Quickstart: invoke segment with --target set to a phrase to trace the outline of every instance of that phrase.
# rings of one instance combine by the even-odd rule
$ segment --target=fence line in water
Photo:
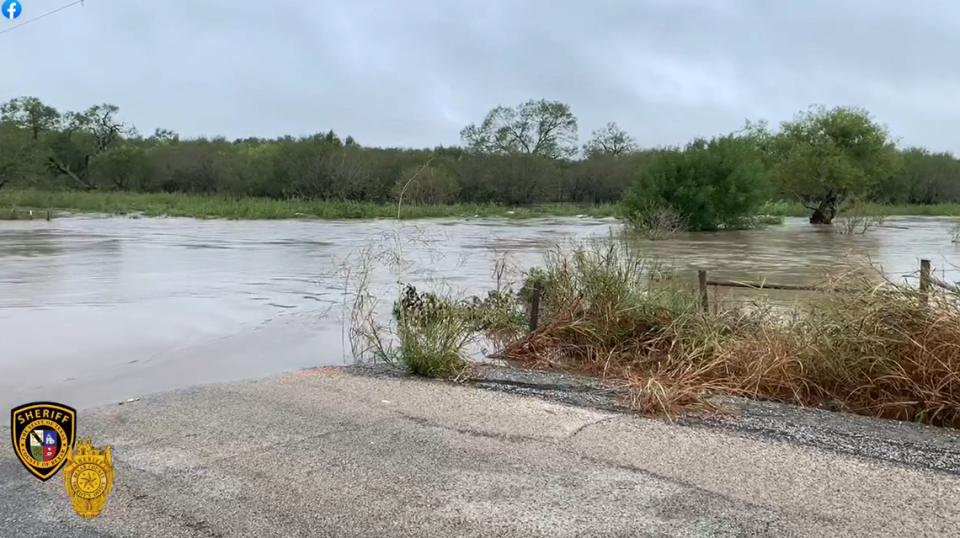
[[[698,281],[701,306],[704,312],[709,312],[709,296],[708,291],[710,286],[721,287],[742,288],[760,290],[808,291],[827,291],[827,288],[807,285],[797,285],[741,282],[735,281],[709,280],[707,270],[698,270]],[[960,286],[948,283],[936,277],[932,273],[930,260],[922,259],[920,263],[920,284],[919,288],[921,292],[927,292],[934,286],[956,293],[960,293]],[[537,329],[539,322],[540,306],[543,290],[541,285],[534,286],[530,311],[529,328],[531,332]]]
[[[698,282],[701,305],[704,311],[709,311],[709,296],[708,292],[709,286],[753,289],[762,290],[809,291],[826,291],[826,288],[806,285],[791,285],[762,283],[754,283],[708,279],[708,274],[706,270],[698,270]],[[921,292],[927,292],[934,286],[956,293],[960,293],[960,287],[946,282],[936,277],[932,273],[930,260],[923,258],[920,262],[920,281],[919,288]]]

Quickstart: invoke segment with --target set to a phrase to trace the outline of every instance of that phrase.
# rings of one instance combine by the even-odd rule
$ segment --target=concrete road
[[[209,386],[148,397],[137,402],[81,411],[78,434],[112,446],[117,478],[103,515],[87,522],[74,515],[60,475],[43,484],[28,474],[7,448],[0,451],[0,536],[7,537],[415,537],[534,536],[567,537],[611,536],[634,537],[712,536],[907,537],[960,536],[960,478],[954,473],[704,427],[692,427],[599,410],[562,405],[542,399],[435,382],[351,374],[343,370],[322,369],[254,381]]]

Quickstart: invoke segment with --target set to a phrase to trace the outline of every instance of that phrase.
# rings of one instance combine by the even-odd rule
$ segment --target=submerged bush
[[[626,220],[628,226],[642,238],[650,240],[662,240],[670,238],[675,234],[686,229],[687,225],[677,211],[661,203],[646,202],[640,207],[634,207]]]
[[[669,209],[676,215],[676,220],[693,231],[740,227],[750,224],[750,219],[758,214],[769,193],[766,173],[755,144],[750,139],[729,135],[708,140],[697,139],[682,149],[673,148],[657,151],[648,164],[642,166],[633,186],[624,196],[624,212],[630,222],[641,228],[652,219],[651,212]]]

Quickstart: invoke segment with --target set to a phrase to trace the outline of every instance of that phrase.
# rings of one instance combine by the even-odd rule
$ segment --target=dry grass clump
[[[674,210],[666,206],[660,205],[653,205],[641,211],[630,214],[626,220],[627,226],[641,238],[649,240],[663,240],[668,239],[678,233],[686,230],[687,226],[680,215]]]
[[[611,241],[598,246],[553,251],[544,269],[530,274],[545,290],[542,305],[543,324],[535,331],[506,345],[502,357],[540,366],[560,367],[625,382],[633,389],[631,404],[644,411],[669,413],[681,406],[707,406],[706,397],[712,394],[728,394],[939,425],[960,426],[960,295],[942,289],[924,295],[916,289],[880,278],[878,272],[853,268],[834,278],[820,299],[811,305],[786,312],[767,307],[752,308],[723,307],[713,314],[700,311],[695,290],[663,277],[663,271],[623,242]]]

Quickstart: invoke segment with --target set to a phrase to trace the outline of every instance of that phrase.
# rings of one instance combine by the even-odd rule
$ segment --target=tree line
[[[635,139],[612,122],[594,132],[581,145],[577,120],[568,104],[536,99],[512,107],[497,106],[480,122],[463,128],[460,146],[413,149],[369,147],[330,131],[309,136],[266,139],[182,138],[172,131],[159,129],[147,137],[120,119],[120,108],[106,103],[77,112],[61,111],[35,97],[19,97],[0,104],[0,188],[115,190],[217,194],[229,196],[394,202],[401,197],[408,204],[490,203],[520,206],[547,203],[593,204],[619,202],[629,191],[669,202],[669,196],[693,196],[689,190],[703,185],[669,170],[698,158],[697,175],[749,154],[749,167],[729,169],[724,177],[739,173],[739,180],[715,185],[712,196],[741,196],[801,200],[826,221],[843,200],[854,196],[875,202],[921,204],[960,203],[960,162],[951,154],[897,146],[889,133],[862,109],[814,107],[772,130],[766,123],[747,123],[742,130],[710,141],[699,139],[682,148],[639,148]],[[662,183],[674,181],[687,185],[681,190]],[[742,190],[753,181],[763,188]],[[645,186],[634,186],[645,175]]]

